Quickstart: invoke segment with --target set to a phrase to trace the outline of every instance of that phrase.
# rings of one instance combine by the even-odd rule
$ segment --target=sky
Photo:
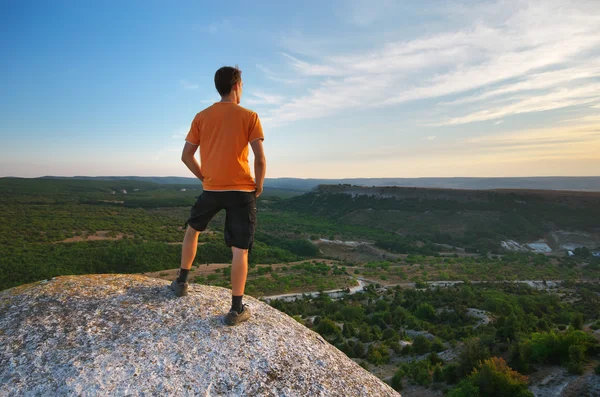
[[[195,114],[219,99],[212,80],[219,66],[239,65],[245,85],[241,105],[257,112],[263,124],[269,177],[332,178],[375,177],[425,177],[600,176],[600,4],[599,0],[447,1],[338,0],[290,2],[286,1],[55,1],[3,0],[0,9],[0,176],[193,176],[180,160],[185,135]]]

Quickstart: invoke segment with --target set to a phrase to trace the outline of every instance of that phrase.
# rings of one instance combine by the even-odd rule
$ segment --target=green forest
[[[344,188],[326,187],[321,190],[276,203],[277,209],[321,217],[347,225],[374,226],[390,233],[373,237],[381,247],[399,253],[414,253],[414,240],[426,243],[422,251],[430,255],[436,250],[432,243],[453,245],[464,248],[469,252],[501,254],[501,249],[498,242],[505,239],[522,240],[535,240],[554,230],[560,229],[598,232],[600,215],[600,195],[591,193],[574,194],[570,196],[546,192],[486,191],[468,191],[406,188],[382,188],[383,195],[374,195],[380,189],[368,190],[361,195],[353,194],[352,188],[347,188],[351,193],[344,193]]]
[[[532,396],[531,385],[536,374],[554,367],[576,375],[598,373],[600,319],[600,256],[600,196],[591,194],[513,191],[445,191],[437,189],[383,188],[383,194],[348,194],[349,186],[334,186],[300,195],[289,191],[267,189],[258,202],[258,227],[252,252],[246,294],[258,297],[297,292],[296,300],[269,300],[270,304],[316,332],[347,355],[399,391],[411,387],[452,396]],[[98,273],[140,273],[167,280],[179,266],[185,221],[196,198],[202,193],[201,185],[156,184],[150,181],[0,178],[0,290],[59,276]],[[224,213],[219,213],[200,237],[192,282],[230,288],[231,252],[223,240]],[[535,242],[543,239],[552,247],[552,253],[512,252],[502,248],[501,241]],[[586,244],[568,250],[551,236],[554,232],[585,237]],[[338,300],[323,292],[332,290],[345,291]],[[348,292],[360,283],[365,286],[359,293]],[[222,264],[208,272],[208,264]],[[319,294],[311,298],[303,292]]]
[[[319,333],[339,349],[368,369],[378,366],[383,367],[389,372],[391,386],[400,391],[406,383],[450,391],[450,396],[531,396],[527,389],[526,375],[533,373],[538,366],[546,364],[562,365],[572,374],[582,374],[586,365],[600,352],[597,338],[582,330],[590,320],[600,318],[600,298],[597,293],[598,287],[582,283],[568,284],[573,299],[571,303],[565,303],[554,293],[536,290],[528,286],[509,284],[494,286],[465,283],[456,287],[415,289],[366,287],[366,291],[334,300],[325,295],[310,299],[299,299],[293,302],[274,301],[272,305]],[[474,309],[480,310],[495,321],[486,322],[469,313]],[[497,390],[487,390],[495,382]],[[598,322],[591,325],[595,330],[600,326]],[[452,360],[444,359],[455,356]]]

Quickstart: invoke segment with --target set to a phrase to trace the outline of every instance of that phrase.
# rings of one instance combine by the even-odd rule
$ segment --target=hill
[[[362,178],[328,179],[276,178],[266,178],[265,187],[277,189],[306,192],[311,190],[320,185],[346,184],[364,186],[387,186],[410,187],[455,189],[531,189],[556,190],[600,191],[600,177],[516,177],[478,178],[457,177],[453,178]],[[99,177],[77,176],[72,179],[105,180],[135,180],[165,184],[200,184],[196,178],[178,177],[103,176]],[[69,179],[72,177],[65,177],[47,176],[48,179]]]
[[[412,244],[442,244],[463,248],[470,252],[487,253],[500,253],[503,246],[502,242],[519,241],[515,247],[521,247],[525,244],[545,244],[553,251],[563,251],[585,246],[592,249],[600,247],[600,193],[591,192],[519,190],[477,190],[431,189],[389,187],[365,187],[346,185],[322,185],[316,191],[278,203],[277,208],[331,219],[346,225],[362,226],[387,231],[388,235],[379,237],[377,243],[380,247],[400,253],[407,253]]]
[[[189,297],[177,299],[168,288],[167,282],[140,276],[112,275],[61,277],[0,292],[0,377],[3,381],[0,390],[1,395],[171,395],[260,396],[302,395],[321,396],[400,396],[394,390],[359,366],[319,336],[286,315],[253,298],[246,298],[254,314],[248,322],[233,328],[222,324],[221,319],[230,302],[230,292],[222,288],[192,285]]]

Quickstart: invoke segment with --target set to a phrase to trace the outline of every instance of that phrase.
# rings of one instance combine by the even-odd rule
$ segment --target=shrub
[[[404,371],[400,370],[397,370],[392,378],[391,383],[392,388],[394,388],[394,390],[398,391],[402,390],[403,386],[403,383]]]
[[[479,369],[474,370],[472,374],[464,380],[453,390],[448,395],[448,397],[474,397],[478,396],[495,397],[533,397],[533,394],[528,389],[527,377],[511,369],[502,358],[493,357],[484,361]]]
[[[425,336],[421,335],[420,335],[415,338],[415,339],[413,343],[413,347],[414,351],[418,354],[423,354],[429,352],[431,349],[431,343]]]

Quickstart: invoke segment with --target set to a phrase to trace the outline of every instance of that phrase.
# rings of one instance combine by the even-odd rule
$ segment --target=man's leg
[[[182,247],[182,254],[181,265],[177,279],[172,282],[171,289],[175,292],[177,296],[186,296],[188,287],[187,281],[188,275],[196,255],[197,249],[197,243],[200,232],[197,231],[190,226],[187,227]]]
[[[188,271],[190,270],[196,255],[197,251],[198,239],[200,232],[195,230],[190,226],[187,227],[182,247],[182,251],[181,268]]]
[[[242,311],[242,299],[244,292],[248,269],[248,250],[232,247],[232,251],[233,255],[231,276],[232,292],[232,310],[238,311],[238,313]]]
[[[232,293],[232,305],[230,310],[225,319],[226,324],[231,325],[235,325],[240,323],[249,319],[251,315],[249,308],[242,304],[242,300],[246,284],[248,269],[248,258],[252,245],[255,231],[256,221],[256,198],[254,193],[246,192],[231,192],[229,204],[226,208],[225,240],[228,246],[232,247],[232,253],[233,255],[231,277]]]
[[[242,304],[242,300],[244,292],[248,268],[248,250],[234,247],[232,247],[233,256],[231,277],[232,289],[232,305],[230,311],[224,318],[225,324],[233,326],[248,320],[252,316],[249,307]]]

